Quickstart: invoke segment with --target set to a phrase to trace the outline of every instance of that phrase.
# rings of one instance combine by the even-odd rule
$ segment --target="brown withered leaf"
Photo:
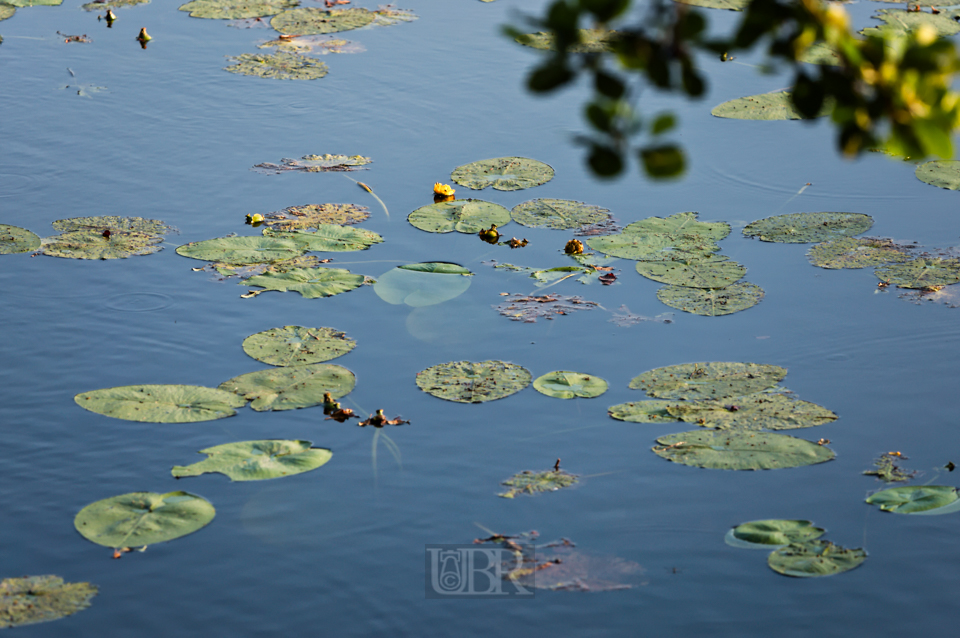
[[[599,306],[597,302],[583,300],[580,296],[565,296],[556,294],[540,295],[532,295],[510,294],[502,304],[491,306],[502,315],[514,321],[533,323],[539,318],[551,320],[558,315],[566,315],[581,310],[589,310]]]
[[[341,423],[346,421],[351,418],[360,418],[353,414],[353,410],[348,408],[343,408],[333,412],[324,419],[327,420],[335,420]]]
[[[371,415],[368,419],[358,423],[357,425],[361,427],[369,425],[380,428],[386,425],[391,425],[398,426],[404,424],[409,424],[410,422],[399,417],[392,419],[388,419],[385,415],[383,409],[378,409],[375,415]]]
[[[503,243],[510,246],[512,249],[524,247],[528,244],[528,241],[525,237],[522,241],[514,237],[509,240]]]
[[[603,274],[598,277],[599,281],[604,285],[611,285],[617,280],[617,276],[613,272],[608,272]]]
[[[584,226],[574,231],[574,236],[598,236],[614,234],[621,232],[624,228],[615,222],[617,221],[612,218],[600,222]]]

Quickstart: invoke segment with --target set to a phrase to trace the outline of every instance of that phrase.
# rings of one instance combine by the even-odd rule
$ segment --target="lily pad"
[[[251,372],[234,378],[220,384],[219,389],[237,394],[253,402],[250,407],[257,411],[275,411],[303,408],[324,404],[323,393],[330,393],[333,398],[337,399],[349,393],[355,387],[356,379],[352,372],[338,365],[319,363],[320,364],[297,365]]]
[[[608,382],[598,377],[581,373],[568,371],[553,371],[538,377],[533,383],[534,388],[539,392],[551,397],[563,399],[570,399],[578,397],[591,398],[599,396],[608,390]]]
[[[774,387],[787,375],[787,369],[767,364],[732,362],[706,362],[684,364],[662,367],[648,371],[632,379],[629,384],[629,388],[643,390],[648,396],[666,399],[696,400],[705,399],[717,399],[748,395]]]
[[[326,35],[308,35],[282,39],[272,40],[259,45],[258,48],[275,48],[279,51],[304,55],[313,53],[323,55],[332,53],[341,54],[359,53],[366,50],[364,46],[355,42]]]
[[[799,577],[815,577],[828,576],[852,570],[864,562],[866,558],[866,552],[862,548],[848,549],[825,540],[813,540],[808,542],[792,544],[773,551],[768,558],[768,565],[775,571],[786,576]]]
[[[960,160],[938,160],[926,162],[917,166],[915,173],[916,177],[921,181],[930,185],[951,190],[960,190]]]
[[[828,66],[838,66],[842,63],[839,55],[834,48],[824,42],[817,42],[806,50],[798,60],[804,63]]]
[[[174,466],[170,473],[176,478],[198,476],[205,473],[221,473],[227,476],[233,481],[246,481],[271,479],[303,473],[316,469],[327,463],[332,456],[330,450],[311,447],[312,442],[297,440],[256,440],[224,444],[201,450],[200,453],[208,455],[207,459],[188,466]]]
[[[409,22],[417,20],[418,16],[410,10],[400,9],[396,8],[392,5],[381,5],[374,12],[374,18],[370,26],[389,26],[405,22]]]
[[[764,296],[764,292],[760,287],[748,282],[742,282],[720,289],[712,289],[690,288],[679,286],[669,286],[659,289],[656,295],[660,301],[669,306],[683,311],[705,316],[722,316],[748,309],[758,304]]]
[[[750,0],[673,0],[677,3],[707,8],[719,9],[735,11],[741,11],[748,6]]]
[[[894,284],[900,288],[921,289],[933,286],[954,284],[960,281],[960,260],[936,258],[931,259],[919,258],[900,264],[894,264],[878,267],[875,271],[876,276],[882,281]]]
[[[772,216],[748,224],[742,232],[745,237],[758,237],[761,241],[783,243],[817,243],[857,235],[869,230],[873,224],[873,218],[866,214],[835,212],[816,212],[812,213],[794,213]]]
[[[702,260],[720,249],[716,242],[729,235],[730,226],[724,222],[710,223],[697,221],[697,212],[685,212],[672,215],[665,218],[652,217],[630,224],[618,234],[589,238],[586,244],[592,248],[612,256],[641,261]]]
[[[107,230],[113,232],[135,232],[156,235],[163,235],[175,229],[161,221],[136,217],[110,216],[91,216],[89,217],[80,217],[57,220],[52,223],[54,229],[63,232],[88,231],[101,233]]]
[[[802,439],[780,434],[753,432],[710,430],[698,430],[664,436],[657,439],[658,445],[652,449],[657,455],[674,462],[695,467],[714,469],[743,470],[779,469],[817,464],[831,460],[836,456],[829,448]]]
[[[90,391],[76,395],[74,399],[77,404],[90,411],[110,417],[142,422],[163,423],[183,423],[213,420],[236,415],[235,408],[243,407],[246,401],[233,394],[212,388],[186,385],[130,385]]]
[[[396,305],[403,304],[413,307],[424,307],[438,304],[457,297],[467,290],[472,282],[472,272],[456,264],[441,262],[425,262],[427,263],[408,264],[392,269],[377,279],[374,289],[377,296],[388,303]]]
[[[375,19],[375,13],[363,8],[355,8],[326,10],[313,7],[290,9],[275,16],[270,23],[273,28],[282,34],[303,35],[325,34],[357,29],[370,24]]]
[[[88,607],[92,598],[98,593],[98,588],[86,582],[74,583],[65,583],[62,578],[54,575],[44,575],[19,578],[8,578],[0,582],[0,629],[34,624],[56,620],[71,615]]]
[[[329,154],[321,155],[306,155],[299,159],[281,158],[281,164],[263,163],[255,165],[253,169],[265,174],[277,174],[288,171],[311,172],[345,172],[359,170],[364,166],[372,162],[371,158],[358,155],[352,156]],[[323,205],[324,206],[339,206],[335,204]]]
[[[312,80],[321,78],[327,75],[329,69],[325,63],[309,57],[280,51],[272,54],[258,54],[246,53],[229,59],[235,63],[223,69],[232,73],[268,78],[288,80]]]
[[[519,494],[535,495],[542,492],[555,491],[572,485],[578,482],[577,475],[570,474],[562,470],[557,469],[540,472],[523,471],[502,482],[502,485],[507,486],[508,490],[497,495],[503,498],[513,498]]]
[[[0,224],[0,254],[11,254],[36,251],[40,246],[41,242],[40,237],[34,233],[28,230],[14,226],[4,224]]]
[[[354,274],[345,269],[322,268],[296,268],[279,272],[268,271],[241,282],[243,285],[260,287],[266,290],[299,292],[303,297],[310,299],[331,296],[352,290],[362,285],[365,279],[364,275]]]
[[[719,241],[727,237],[730,231],[730,225],[724,222],[706,222],[698,221],[698,212],[680,212],[663,218],[659,217],[649,217],[627,225],[623,230],[623,234],[666,234],[678,240],[683,239],[691,239]]]
[[[428,232],[443,233],[455,231],[473,235],[495,223],[499,227],[506,225],[511,219],[509,211],[501,205],[479,200],[466,199],[446,202],[440,202],[424,206],[410,213],[408,220],[414,227]]]
[[[215,508],[204,498],[182,491],[163,494],[148,492],[136,492],[121,495],[98,501],[84,507],[75,517],[74,524],[79,533],[92,542],[108,547],[117,548],[129,546],[149,545],[172,540],[188,535],[202,528],[211,522],[215,515]]]
[[[518,157],[502,157],[478,161],[457,167],[451,174],[451,179],[458,184],[472,189],[479,190],[492,186],[495,190],[514,191],[539,186],[553,179],[555,169],[544,163],[533,159]]]
[[[16,7],[46,6],[57,6],[61,5],[63,0],[4,0],[4,3]]]
[[[274,328],[251,335],[243,341],[242,346],[245,352],[254,359],[275,366],[286,366],[319,363],[342,356],[355,348],[357,342],[347,337],[344,333],[331,328],[310,328],[299,326],[285,326],[281,328]]]
[[[265,217],[264,223],[269,227],[279,230],[316,230],[320,225],[329,224],[344,225],[357,224],[367,219],[370,215],[368,207],[351,204],[334,204],[330,203],[296,206],[286,208],[280,211],[268,213]]]
[[[739,525],[731,529],[726,538],[726,543],[736,547],[753,548],[764,548],[769,549],[770,545],[779,546],[805,542],[817,539],[826,532],[823,528],[815,527],[810,521],[802,520],[769,519],[748,522]]]
[[[807,253],[808,258],[813,265],[828,269],[839,269],[846,268],[853,269],[905,261],[909,259],[908,255],[893,244],[892,242],[874,239],[846,237],[814,245]]]
[[[15,14],[16,8],[15,6],[0,3],[0,21],[7,19],[11,17]]]
[[[529,385],[532,377],[528,370],[518,365],[496,360],[489,360],[480,362],[460,361],[445,363],[430,367],[417,374],[416,383],[424,391],[438,398],[463,403],[479,403],[503,398],[520,391]]]
[[[802,115],[798,112],[792,102],[791,94],[786,91],[774,92],[743,97],[725,102],[713,108],[711,114],[716,117],[722,118],[748,120],[796,120],[803,119]],[[826,102],[816,117],[828,116],[833,106]]]
[[[881,10],[872,18],[880,20],[885,24],[862,29],[859,33],[866,36],[878,36],[890,34],[907,35],[915,32],[923,25],[928,25],[934,29],[938,37],[946,37],[960,33],[960,27],[949,11],[936,14],[924,12],[908,12],[901,9],[892,9],[888,10]]]
[[[272,263],[301,256],[305,249],[303,245],[291,239],[259,236],[235,236],[193,242],[180,246],[176,251],[179,255],[194,259],[238,265]]]
[[[866,502],[877,506],[884,511],[902,514],[933,514],[948,513],[957,510],[957,505],[944,512],[946,507],[958,502],[957,488],[949,486],[926,485],[928,486],[908,486],[891,488],[876,493],[867,498]]]
[[[291,240],[299,244],[305,251],[320,252],[348,252],[364,250],[375,244],[383,242],[383,238],[377,233],[358,227],[347,227],[330,224],[322,224],[312,231],[300,230],[286,231],[266,228],[262,231],[264,236]]]
[[[539,318],[551,320],[556,316],[568,315],[580,310],[589,310],[599,306],[596,302],[585,300],[578,296],[566,296],[554,294],[542,295],[528,295],[513,294],[505,296],[505,302],[493,306],[500,314],[514,321],[533,323]]]
[[[179,7],[179,10],[189,12],[191,17],[215,19],[234,19],[251,18],[275,15],[285,10],[299,5],[299,0],[194,0]]]
[[[609,210],[597,206],[571,200],[551,199],[534,199],[520,204],[512,209],[511,214],[513,220],[525,226],[532,227],[542,227],[556,229],[576,229],[587,225],[599,223],[609,219]]]
[[[736,282],[744,276],[747,269],[743,266],[723,256],[713,255],[702,260],[682,261],[637,262],[636,269],[639,274],[650,279],[663,283],[694,288],[710,288],[714,289],[723,288]]]
[[[150,254],[163,250],[159,245],[163,240],[162,236],[136,232],[115,232],[105,238],[101,232],[84,230],[64,233],[43,240],[40,250],[42,254],[56,257],[76,259],[101,260],[126,258]]]
[[[610,51],[619,34],[615,30],[599,29],[578,29],[580,43],[567,48],[569,53],[597,53]],[[515,36],[515,41],[522,45],[541,50],[555,50],[553,33],[545,32],[522,34]]]
[[[150,0],[101,0],[81,5],[81,8],[87,11],[94,11],[124,7],[133,6],[150,2]]]
[[[671,415],[666,409],[674,403],[669,401],[659,400],[646,400],[648,401],[629,402],[608,407],[609,416],[618,420],[639,423],[657,423],[678,422],[678,418]]]
[[[781,394],[758,393],[724,401],[713,400],[682,402],[669,407],[667,412],[683,421],[717,429],[756,430],[760,429],[781,430],[811,427],[825,424],[838,419],[836,414],[816,404],[791,398]]]

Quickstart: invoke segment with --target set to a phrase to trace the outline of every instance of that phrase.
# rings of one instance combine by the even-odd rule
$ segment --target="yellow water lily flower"
[[[257,213],[259,214],[248,214],[245,219],[246,223],[256,226],[262,224],[264,221],[264,215]]]
[[[152,40],[152,37],[147,33],[145,28],[141,28],[139,34],[136,39],[142,42],[146,42],[147,41]]]
[[[581,254],[584,252],[584,248],[583,243],[576,239],[572,239],[565,244],[564,252],[567,254]]]
[[[435,194],[446,197],[454,195],[455,191],[451,186],[444,184],[439,183],[435,183],[433,189]]]

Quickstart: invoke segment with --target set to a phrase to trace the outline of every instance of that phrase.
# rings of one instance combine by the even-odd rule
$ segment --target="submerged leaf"
[[[701,260],[683,261],[637,262],[636,269],[640,275],[659,282],[686,287],[699,288],[710,288],[714,289],[723,288],[736,282],[744,276],[747,269],[736,262],[730,261],[726,256],[712,255]]]
[[[643,390],[647,395],[658,398],[691,400],[704,399],[718,399],[748,395],[774,387],[787,375],[787,369],[767,364],[732,362],[707,362],[675,365],[653,369],[638,376],[630,381],[629,388]]]
[[[588,310],[598,307],[598,303],[591,301],[586,301],[577,296],[566,296],[554,294],[544,295],[530,295],[512,294],[506,296],[504,303],[493,306],[500,314],[514,321],[522,321],[528,323],[535,323],[538,317],[551,320],[558,315],[567,315],[580,310]]]
[[[361,8],[353,8],[326,10],[313,7],[290,9],[272,18],[271,26],[281,34],[303,35],[324,34],[357,29],[370,24],[375,18],[374,12]]]
[[[0,629],[34,624],[56,620],[71,615],[88,607],[92,598],[98,593],[98,588],[86,582],[74,583],[65,583],[61,577],[53,575],[19,577],[0,580]],[[0,13],[4,7],[0,4]]]
[[[41,243],[40,237],[34,233],[28,230],[14,226],[4,224],[0,224],[0,254],[11,254],[35,251],[40,247]]]
[[[478,161],[457,167],[451,174],[451,179],[460,185],[479,190],[492,186],[495,190],[510,191],[525,189],[541,185],[554,178],[554,169],[543,162],[523,157],[502,157]]]
[[[956,160],[937,160],[923,163],[918,166],[915,171],[916,177],[921,181],[930,185],[951,190],[960,190],[960,161]]]
[[[930,259],[920,258],[903,263],[883,266],[876,269],[875,274],[881,281],[894,284],[901,288],[919,289],[952,284],[960,282],[960,259],[942,259],[938,258]]]
[[[774,551],[768,556],[768,564],[771,569],[783,575],[795,577],[817,577],[833,575],[854,569],[866,560],[866,552],[862,548],[848,549],[825,540],[813,540],[806,542],[792,544]]]
[[[74,398],[76,403],[87,410],[110,417],[134,421],[158,423],[183,423],[213,420],[236,415],[235,408],[243,407],[246,401],[234,394],[217,389],[191,385],[129,385],[97,390],[78,394]]]
[[[285,36],[280,39],[272,40],[258,46],[258,48],[270,48],[274,47],[279,51],[304,55],[312,53],[323,55],[331,53],[341,54],[346,53],[359,53],[366,50],[364,46],[358,43],[326,35],[310,35],[291,37]]]
[[[181,6],[178,10],[189,12],[191,17],[216,19],[235,19],[260,17],[274,15],[286,9],[298,6],[300,0],[193,0]]]
[[[346,337],[345,333],[329,328],[310,328],[299,326],[286,326],[281,328],[274,328],[248,336],[243,342],[242,347],[247,354],[256,360],[275,366],[289,366],[324,362],[341,356],[351,351],[356,345],[355,341]]]
[[[219,389],[237,394],[252,402],[250,407],[257,411],[298,409],[324,404],[324,393],[328,393],[335,399],[344,396],[354,389],[356,381],[355,376],[346,368],[337,365],[320,363],[318,364],[296,365],[257,371],[241,375],[220,384]]]
[[[867,503],[876,505],[884,511],[902,514],[940,514],[936,510],[950,505],[958,501],[957,489],[949,486],[926,485],[928,486],[910,486],[891,488],[876,493],[866,499]],[[955,511],[955,507],[941,513]]]
[[[298,257],[306,250],[302,245],[290,239],[259,236],[233,236],[193,242],[180,246],[176,251],[179,255],[194,259],[219,262],[236,265],[271,263]]]
[[[352,290],[362,285],[365,279],[363,275],[354,274],[344,269],[322,268],[296,268],[280,272],[268,271],[261,275],[255,276],[241,282],[243,285],[260,287],[264,289],[283,292],[290,291],[298,292],[304,297],[308,299],[331,296]]]
[[[375,244],[383,242],[383,238],[377,233],[358,227],[347,227],[330,224],[320,224],[314,231],[298,230],[287,231],[265,228],[262,232],[264,236],[292,240],[300,245],[305,251],[318,252],[347,252],[364,250]]]
[[[135,545],[150,545],[175,539],[193,533],[210,523],[215,515],[215,509],[209,502],[201,497],[182,491],[176,491],[164,494],[145,492],[128,493],[95,502],[83,508],[75,517],[74,524],[79,533],[92,542],[108,547],[117,548]]]
[[[279,230],[314,230],[324,224],[347,225],[360,223],[368,218],[370,214],[367,207],[351,204],[311,204],[313,205],[294,206],[266,214],[264,222],[269,227]],[[293,162],[297,160],[283,160]]]
[[[280,51],[272,54],[260,54],[246,53],[228,58],[235,63],[223,69],[232,73],[268,78],[287,80],[314,80],[326,76],[329,70],[325,63],[312,58],[296,54]]]
[[[712,400],[684,402],[670,406],[667,412],[683,421],[721,430],[757,430],[762,429],[779,430],[803,428],[821,425],[837,419],[837,415],[823,407],[816,404],[791,398],[781,394],[759,393],[727,400],[732,403]]]
[[[532,377],[528,370],[518,365],[496,360],[490,360],[481,362],[457,361],[436,365],[417,373],[416,383],[423,391],[442,399],[464,403],[479,403],[503,398],[520,391],[529,385]]]
[[[829,448],[802,439],[780,434],[719,430],[699,430],[668,435],[657,439],[658,445],[652,449],[657,455],[674,462],[690,466],[713,469],[746,470],[781,469],[816,464],[832,460],[836,455]]]
[[[890,241],[862,238],[846,237],[814,245],[807,253],[808,258],[813,265],[829,269],[836,269],[847,268],[854,269],[906,261],[910,257]]]
[[[834,212],[817,212],[813,213],[793,213],[773,216],[750,223],[742,231],[744,236],[758,238],[762,241],[784,243],[814,243],[858,235],[870,229],[873,223],[873,218],[866,214]]]
[[[742,282],[720,289],[689,288],[680,286],[669,286],[659,289],[656,295],[660,301],[671,307],[695,314],[707,316],[722,316],[748,309],[758,304],[764,296],[764,292],[760,287],[748,282]]]
[[[557,591],[590,592],[613,591],[631,589],[637,584],[637,577],[645,571],[639,564],[613,556],[594,556],[577,550],[571,541],[564,540],[537,547],[534,555],[514,551],[514,555],[502,564],[503,577],[524,587]],[[515,545],[520,548],[527,546]]]
[[[534,199],[520,204],[514,207],[511,212],[512,219],[524,226],[533,227],[542,227],[556,229],[576,229],[587,225],[600,223],[609,220],[609,210],[597,206],[571,200],[551,199]]]
[[[657,423],[675,422],[680,421],[666,410],[673,402],[661,400],[645,400],[647,401],[631,402],[615,405],[608,408],[608,415],[617,420],[640,423]]]
[[[579,43],[571,46],[566,50],[570,53],[597,53],[610,51],[619,35],[617,31],[597,28],[598,29],[578,29]],[[514,37],[515,41],[522,45],[541,50],[555,50],[554,39],[554,34],[549,32],[536,32],[538,33],[521,34]]]
[[[508,490],[497,495],[503,498],[513,498],[518,494],[535,495],[542,492],[551,491],[556,491],[574,484],[578,482],[577,475],[570,474],[562,470],[558,469],[539,472],[523,471],[502,482],[502,485],[507,486]]]
[[[263,163],[255,165],[253,169],[265,174],[277,174],[288,171],[311,172],[345,172],[359,170],[364,166],[372,162],[371,158],[357,155],[352,156],[329,154],[322,155],[306,155],[299,159],[281,158],[281,164]],[[324,204],[319,207],[336,206],[342,206],[335,204]],[[365,208],[351,205],[341,205],[346,207]],[[305,207],[293,207],[297,208],[307,208]]]
[[[711,113],[714,117],[746,120],[798,120],[803,118],[792,102],[791,94],[785,90],[743,97],[725,102],[713,108]],[[815,117],[823,117],[829,114],[832,108],[831,103],[825,102],[820,112]]]
[[[255,440],[224,444],[201,450],[200,453],[208,455],[207,459],[188,466],[174,466],[170,473],[176,478],[198,476],[205,473],[221,473],[227,476],[233,481],[265,480],[298,474],[316,469],[327,463],[332,456],[330,450],[311,447],[312,442],[297,440]]]
[[[457,297],[468,289],[472,282],[471,271],[456,264],[440,262],[425,262],[427,263],[408,264],[393,269],[378,277],[373,289],[377,296],[388,303],[396,305],[403,304],[413,307],[424,307],[438,304]]]
[[[747,522],[730,529],[727,542],[732,545],[754,547],[767,547],[774,545],[780,546],[816,540],[826,532],[823,528],[815,527],[810,521],[802,520],[769,519]]]
[[[424,206],[412,212],[408,217],[409,223],[417,228],[428,232],[445,233],[456,231],[469,234],[475,234],[493,224],[500,227],[510,222],[510,212],[504,207],[497,204],[479,200],[467,199],[441,202]]]
[[[598,377],[570,371],[553,371],[538,377],[533,383],[534,388],[541,393],[551,397],[563,399],[570,399],[578,397],[589,398],[600,396],[609,388],[606,381]]]

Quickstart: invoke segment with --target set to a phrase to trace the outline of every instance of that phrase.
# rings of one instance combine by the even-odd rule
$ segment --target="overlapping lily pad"
[[[309,35],[307,36],[285,37],[281,39],[272,40],[259,45],[258,48],[275,48],[279,51],[304,55],[314,53],[320,55],[332,53],[340,54],[345,53],[359,53],[366,50],[364,46],[359,43],[326,35]]]
[[[408,220],[414,227],[428,232],[445,233],[456,231],[473,235],[495,223],[499,228],[511,221],[510,212],[501,205],[479,200],[465,199],[446,202],[440,202],[424,206],[410,213]]]
[[[472,273],[467,269],[456,264],[441,262],[426,262],[400,266],[385,273],[377,279],[374,289],[377,296],[388,303],[396,305],[403,304],[413,307],[422,307],[434,305],[453,299],[467,290],[472,282]]]
[[[514,321],[521,321],[527,323],[535,323],[538,317],[550,320],[557,316],[565,316],[581,310],[588,310],[598,307],[598,303],[585,300],[578,296],[566,296],[554,294],[542,295],[531,295],[511,294],[506,296],[504,302],[493,306],[500,314]]]
[[[252,402],[250,407],[257,411],[275,411],[303,408],[324,404],[323,394],[328,393],[335,399],[345,396],[355,387],[356,379],[352,372],[338,365],[319,363],[320,364],[297,365],[268,369],[244,374],[220,384],[219,389],[237,394]]]
[[[698,430],[664,436],[657,439],[658,445],[652,449],[656,454],[668,460],[689,466],[713,469],[744,470],[779,469],[816,464],[832,460],[835,456],[834,452],[825,446],[786,435],[757,432]]]
[[[314,7],[294,8],[273,17],[270,23],[273,28],[282,34],[301,35],[325,34],[357,29],[370,24],[375,19],[375,13],[363,8],[353,8],[326,10]]]
[[[748,282],[744,282],[731,285],[721,289],[713,289],[691,288],[679,286],[669,286],[659,289],[656,295],[660,301],[669,306],[683,311],[705,316],[722,316],[748,309],[758,304],[764,296],[764,292],[760,287]]]
[[[919,258],[904,263],[894,264],[878,267],[875,272],[876,276],[884,282],[895,284],[900,288],[921,289],[952,284],[960,282],[960,260],[956,259],[930,258]]]
[[[587,246],[611,256],[642,261],[692,261],[705,259],[720,249],[716,242],[729,235],[729,225],[721,222],[715,223],[699,222],[697,212],[676,213],[664,218],[652,217],[630,224],[619,234],[588,238]]]
[[[144,546],[172,540],[188,535],[202,528],[211,522],[215,515],[215,508],[204,498],[182,491],[163,494],[148,492],[133,492],[98,501],[84,507],[75,517],[74,524],[78,532],[90,541],[107,547],[118,548],[130,546]]]
[[[692,288],[723,288],[735,283],[745,275],[747,268],[723,256],[712,255],[701,260],[679,261],[662,261],[652,262],[638,261],[635,268],[639,274],[650,279],[663,283]]]
[[[869,230],[873,224],[873,218],[866,214],[837,212],[815,212],[811,213],[794,213],[772,216],[748,224],[741,233],[748,237],[758,237],[761,241],[783,243],[817,243],[857,235]]]
[[[342,332],[329,327],[313,328],[298,326],[285,326],[280,328],[274,328],[248,336],[242,343],[243,350],[254,359],[270,365],[283,367],[324,362],[341,356],[351,351],[357,344]]]
[[[554,176],[554,169],[545,163],[532,159],[520,157],[501,157],[477,161],[457,167],[451,174],[451,179],[458,184],[472,189],[479,190],[492,186],[495,190],[512,191],[535,187],[550,181]]]
[[[309,172],[345,172],[359,170],[364,166],[372,162],[371,158],[358,155],[352,156],[333,154],[327,154],[319,155],[306,155],[299,159],[281,158],[281,164],[267,163],[256,164],[253,169],[266,174],[277,174],[288,171]],[[324,204],[323,206],[338,206],[334,204]]]
[[[207,459],[188,466],[174,466],[170,473],[176,478],[198,476],[205,473],[221,473],[227,476],[233,481],[246,481],[271,479],[303,473],[316,469],[327,463],[332,456],[330,450],[311,447],[312,442],[299,440],[254,440],[219,445],[201,450],[200,453],[208,455]]]
[[[364,275],[354,274],[345,269],[319,267],[321,268],[295,268],[279,272],[268,271],[260,275],[254,276],[240,283],[249,286],[255,286],[274,291],[294,291],[309,299],[331,296],[352,290],[362,285],[365,279]]]
[[[960,190],[960,160],[937,160],[923,163],[918,166],[915,171],[916,177],[921,181],[930,185],[951,190]]]
[[[758,393],[724,401],[711,400],[680,402],[669,407],[667,412],[683,421],[717,429],[757,430],[761,429],[778,430],[794,429],[818,426],[836,420],[837,415],[817,404],[791,398],[781,394]]]
[[[846,268],[853,269],[892,263],[902,262],[908,260],[909,256],[890,241],[862,238],[846,237],[814,245],[807,254],[808,258],[813,265],[828,269],[841,269]]]
[[[619,35],[615,30],[599,29],[578,29],[580,43],[567,48],[569,53],[597,53],[610,51]],[[515,36],[515,41],[525,46],[541,50],[555,50],[555,39],[553,34],[548,32],[535,32],[537,33],[522,34]]]
[[[666,410],[673,402],[662,400],[645,400],[647,401],[629,402],[608,407],[609,416],[618,420],[639,423],[660,423],[675,422],[680,421]]]
[[[535,199],[519,204],[511,210],[512,219],[524,226],[533,227],[542,227],[556,229],[576,229],[587,225],[599,223],[609,219],[609,210],[597,206],[571,200],[551,199]]]
[[[627,225],[623,230],[623,234],[665,234],[676,240],[692,238],[719,241],[728,236],[730,231],[730,225],[724,222],[706,222],[698,221],[698,212],[683,212],[663,217],[649,217]]]
[[[518,365],[496,360],[489,360],[480,362],[458,361],[436,365],[417,373],[416,383],[423,391],[442,399],[464,403],[479,403],[504,398],[522,390],[530,384],[532,377],[528,370]]]
[[[112,233],[133,232],[155,235],[163,235],[175,229],[161,221],[136,217],[110,216],[89,216],[63,219],[54,221],[52,225],[55,230],[62,232],[73,232],[88,231],[101,233],[108,230]]]
[[[72,583],[65,583],[62,578],[54,575],[44,575],[19,578],[8,578],[0,582],[0,629],[34,624],[56,620],[71,615],[88,607],[92,598],[98,593],[98,588],[86,582]]]
[[[792,102],[791,94],[785,90],[776,92],[754,95],[739,98],[725,102],[713,108],[710,114],[720,118],[751,120],[794,120],[803,119],[802,115],[798,112]],[[831,105],[826,103],[816,117],[822,117],[828,115],[831,109]]]
[[[735,11],[741,11],[749,4],[750,0],[673,0],[677,3],[707,8],[720,9]]]
[[[534,388],[541,393],[554,398],[569,399],[580,397],[585,398],[592,398],[602,395],[608,388],[608,384],[605,380],[595,376],[571,371],[553,371],[538,377],[533,383]]]
[[[956,488],[949,486],[927,485],[925,486],[908,486],[891,488],[876,493],[867,498],[865,502],[878,506],[881,510],[901,514],[935,514],[950,513],[960,509],[960,502]]]
[[[0,254],[11,254],[35,251],[40,247],[41,243],[40,237],[31,231],[18,227],[4,224],[0,224]]]
[[[327,224],[346,225],[359,223],[367,219],[370,215],[368,207],[351,204],[315,204],[289,207],[282,210],[266,214],[264,223],[269,227],[279,230],[316,230],[320,225]]]
[[[629,388],[643,390],[648,396],[666,399],[697,400],[718,399],[748,395],[774,387],[786,376],[787,370],[782,367],[766,364],[735,362],[706,362],[674,365],[658,368],[645,372],[631,380],[629,384]]]
[[[150,0],[100,0],[102,1],[91,2],[81,5],[81,8],[87,11],[95,11],[122,7],[133,6],[150,2]]]
[[[300,256],[306,251],[304,245],[291,239],[260,236],[234,236],[193,242],[180,246],[176,251],[179,255],[194,259],[238,265],[272,263]]]
[[[770,519],[747,522],[730,529],[725,539],[727,544],[737,547],[756,549],[769,549],[771,545],[776,546],[781,546],[815,540],[826,532],[823,528],[815,527],[809,520],[799,520]]]
[[[194,0],[179,7],[179,10],[189,12],[191,17],[215,19],[234,19],[251,18],[275,15],[285,10],[299,5],[299,0]]]
[[[300,230],[287,231],[265,228],[262,232],[264,236],[291,240],[299,244],[305,251],[320,252],[347,252],[364,250],[375,244],[384,242],[382,236],[372,231],[357,227],[347,227],[331,224],[323,224],[317,226],[314,231]]]
[[[134,421],[158,423],[183,423],[213,420],[233,416],[236,408],[244,407],[246,401],[232,393],[213,388],[185,385],[129,385],[91,391],[76,395],[74,401],[85,409],[110,417]]]
[[[266,78],[289,80],[314,80],[326,76],[329,70],[325,63],[310,57],[282,51],[270,54],[259,54],[247,53],[229,58],[235,63],[223,69],[233,73]]]
[[[791,544],[776,550],[768,556],[768,567],[781,574],[793,577],[815,577],[828,576],[852,570],[862,564],[866,558],[866,552],[862,548],[848,549],[825,540],[812,540],[807,542]]]
[[[866,36],[891,34],[905,35],[913,33],[923,25],[927,25],[935,30],[938,37],[946,37],[960,33],[960,27],[951,12],[945,11],[939,14],[916,11],[905,11],[901,9],[892,9],[888,10],[881,10],[873,18],[880,20],[885,24],[862,29],[859,33]]]
[[[559,490],[577,483],[577,476],[560,469],[554,469],[541,472],[523,471],[502,482],[502,485],[507,486],[508,490],[497,495],[503,498],[513,498],[519,494],[535,495],[543,492]]]

